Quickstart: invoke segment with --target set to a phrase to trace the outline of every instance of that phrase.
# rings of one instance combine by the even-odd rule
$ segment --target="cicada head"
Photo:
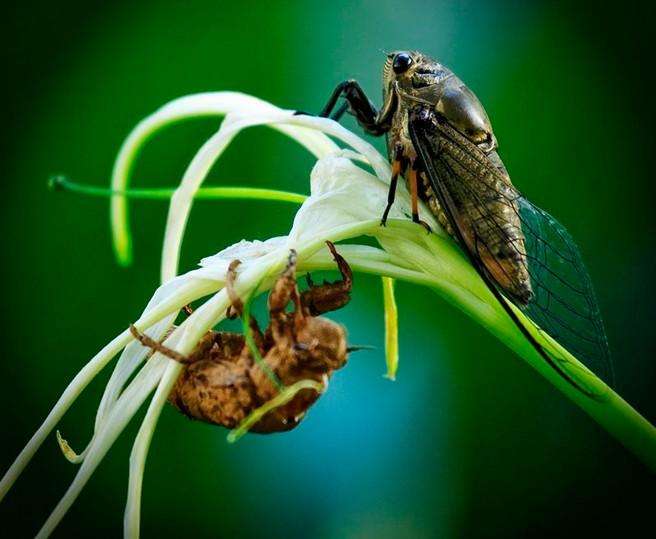
[[[305,377],[314,378],[313,374],[331,375],[333,371],[343,367],[347,359],[347,343],[346,332],[343,326],[323,317],[311,317],[305,319],[304,323],[298,330],[297,336],[298,342],[297,347],[298,367],[306,371]]]
[[[496,142],[489,119],[485,110],[475,94],[447,67],[418,51],[398,51],[387,55],[383,71],[383,87],[384,101],[388,102],[393,97],[397,98],[401,110],[408,110],[419,104],[433,109],[461,133],[487,153],[496,149]]]

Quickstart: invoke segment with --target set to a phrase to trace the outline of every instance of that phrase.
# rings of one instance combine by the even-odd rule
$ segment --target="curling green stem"
[[[656,471],[656,428],[652,425],[615,392],[581,364],[578,360],[557,343],[543,334],[536,334],[535,338],[550,349],[554,348],[558,356],[566,359],[566,370],[586,387],[594,390],[597,398],[592,398],[569,383],[540,356],[494,300],[482,281],[472,273],[473,269],[451,242],[447,244],[435,234],[426,235],[419,231],[415,238],[422,239],[431,246],[436,256],[422,260],[422,252],[410,241],[397,242],[393,250],[404,248],[408,250],[398,252],[425,267],[426,274],[414,274],[390,264],[349,257],[349,262],[353,269],[410,281],[433,288],[443,298],[457,307],[496,336],[571,400],[588,414],[654,471]],[[378,235],[411,233],[416,225],[403,221],[389,221],[386,230],[377,229]],[[470,291],[452,281],[450,277],[468,280]],[[439,271],[431,269],[431,264],[443,263]],[[524,316],[519,310],[517,316]],[[435,278],[440,275],[448,278]]]
[[[66,191],[91,196],[103,197],[122,196],[133,199],[160,200],[169,200],[176,190],[172,188],[160,188],[132,189],[120,191],[74,182],[63,176],[56,176],[49,179],[49,187],[55,191]],[[200,200],[242,199],[265,200],[301,204],[308,196],[291,192],[270,189],[239,187],[204,187],[197,191],[194,198]]]
[[[279,407],[284,405],[293,399],[298,392],[304,389],[312,389],[318,393],[322,392],[324,388],[322,384],[313,380],[301,380],[288,387],[284,388],[278,395],[263,405],[252,412],[234,429],[229,432],[227,439],[229,443],[234,443],[245,434],[249,431],[250,428],[269,412]]]
[[[259,284],[253,290],[247,301],[245,302],[242,315],[243,331],[246,343],[250,352],[259,368],[263,371],[275,386],[279,392],[283,391],[285,387],[275,373],[271,369],[262,357],[258,347],[253,337],[252,330],[250,322],[251,318],[250,311],[250,307],[253,296],[258,292]]]

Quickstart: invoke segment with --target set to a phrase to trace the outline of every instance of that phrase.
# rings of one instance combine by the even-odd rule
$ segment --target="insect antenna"
[[[376,348],[375,346],[371,345],[351,345],[346,348],[347,353],[348,353],[365,350],[375,350]]]

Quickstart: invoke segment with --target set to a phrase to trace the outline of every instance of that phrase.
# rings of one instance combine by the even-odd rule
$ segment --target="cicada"
[[[336,87],[321,115],[338,120],[346,112],[352,114],[367,133],[376,136],[385,135],[392,172],[387,206],[382,213],[382,226],[392,205],[399,177],[405,178],[412,202],[412,220],[429,228],[419,217],[418,200],[423,200],[441,224],[465,252],[474,267],[507,313],[540,355],[570,383],[577,385],[564,371],[558,358],[544,348],[529,330],[527,321],[517,315],[510,302],[523,311],[539,330],[548,334],[608,382],[612,382],[612,367],[607,339],[592,284],[578,248],[566,229],[547,213],[530,202],[515,188],[497,150],[498,146],[489,118],[477,97],[451,70],[420,52],[402,51],[388,54],[383,69],[383,105],[378,111],[355,80],[344,81]],[[340,96],[346,101],[335,110]]]
[[[311,380],[325,384],[333,373],[345,365],[349,352],[360,348],[346,346],[346,330],[341,325],[319,315],[341,308],[349,302],[352,284],[352,271],[345,259],[338,253],[332,243],[327,242],[342,277],[339,281],[316,285],[309,280],[310,288],[300,293],[296,280],[296,253],[292,250],[287,266],[272,288],[268,300],[270,323],[266,331],[261,331],[255,318],[249,316],[249,326],[257,352],[261,357],[261,364],[256,361],[244,335],[212,330],[207,333],[187,357],[150,338],[131,326],[132,333],[143,345],[183,364],[184,368],[169,396],[169,402],[190,418],[233,429],[255,410],[276,396],[280,389],[274,381],[283,386],[289,386],[301,380]],[[313,389],[303,389],[289,402],[270,411],[250,428],[251,432],[264,433],[286,431],[296,427],[319,396]],[[235,260],[230,265],[226,280],[226,289],[231,299],[229,316],[242,316],[245,307],[233,288],[239,261]],[[294,308],[290,311],[286,308],[291,303]]]

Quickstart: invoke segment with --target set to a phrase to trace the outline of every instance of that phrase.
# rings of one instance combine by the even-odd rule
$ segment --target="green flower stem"
[[[401,258],[425,265],[426,273],[399,268],[392,255],[390,262],[374,261],[356,256],[349,256],[349,263],[354,270],[403,280],[430,287],[442,297],[479,323],[503,342],[653,470],[656,471],[656,429],[624,400],[559,345],[541,334],[535,334],[536,338],[550,350],[556,349],[559,357],[564,357],[567,362],[563,367],[579,382],[594,391],[597,398],[592,398],[574,387],[560,376],[535,350],[510,319],[454,244],[435,234],[428,235],[413,223],[397,220],[389,222],[384,230],[376,223],[371,223],[368,229],[365,223],[361,224],[359,233],[376,235],[390,253],[399,252]],[[315,256],[309,265],[302,265],[302,270],[329,269],[334,265],[327,255],[322,265],[322,257]],[[424,241],[434,249],[435,256],[429,258],[420,246]],[[392,246],[390,239],[398,234],[404,237]],[[453,276],[456,280],[444,279],[443,275]],[[430,271],[431,266],[437,266],[439,270]],[[467,288],[463,288],[461,281],[467,282]],[[413,234],[416,241],[410,240]],[[524,315],[518,310],[519,317]]]
[[[262,357],[258,347],[254,339],[251,324],[251,320],[250,309],[253,296],[257,291],[257,286],[244,303],[242,315],[242,329],[245,340],[251,354],[255,362],[258,366],[266,375],[280,393],[285,387],[276,374],[269,366]]]
[[[161,200],[170,200],[175,192],[175,188],[162,188],[132,189],[120,191],[73,182],[62,176],[56,176],[49,180],[50,189],[72,192],[89,196],[107,197],[120,196],[132,199]],[[203,187],[196,192],[194,198],[198,200],[216,200],[243,199],[264,200],[302,204],[308,196],[291,192],[270,189],[239,187]]]
[[[234,429],[229,432],[227,439],[229,443],[234,443],[249,431],[250,428],[271,411],[286,404],[294,398],[298,392],[304,389],[311,389],[320,394],[324,388],[322,384],[313,380],[300,380],[290,386],[283,388],[280,393],[250,414]]]

